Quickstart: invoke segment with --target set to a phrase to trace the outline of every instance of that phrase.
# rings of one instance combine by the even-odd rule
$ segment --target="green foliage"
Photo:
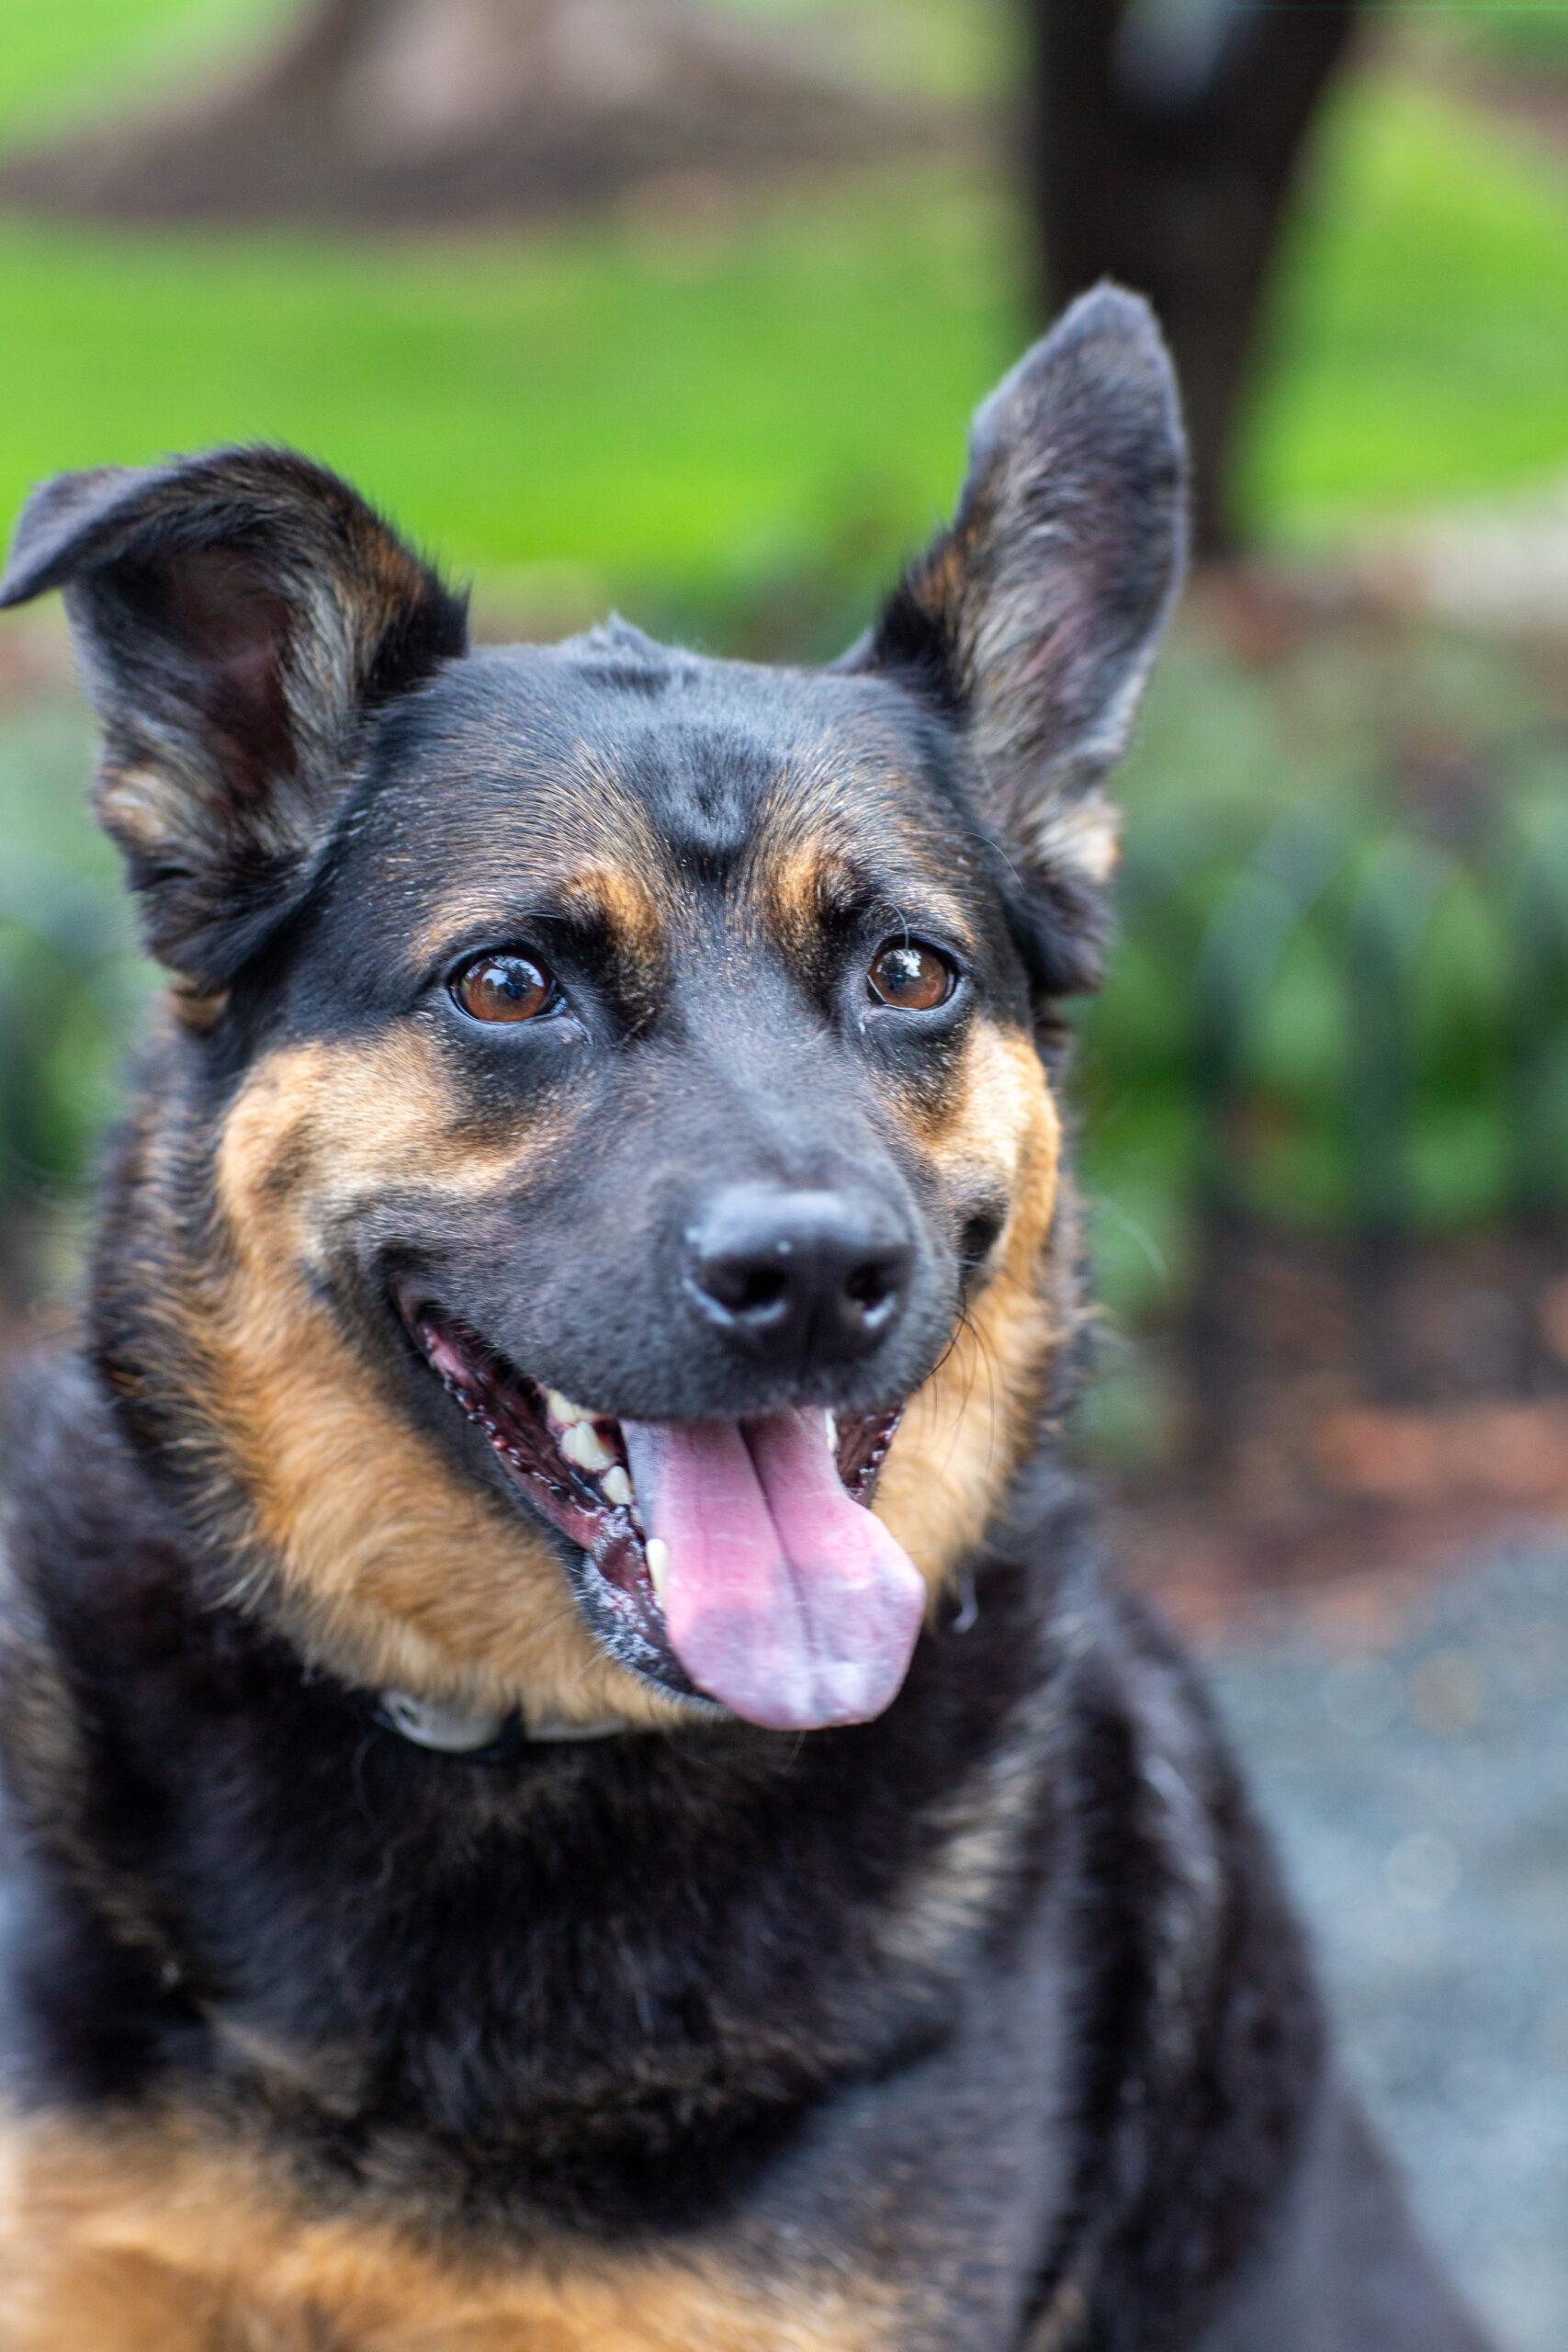
[[[1129,845],[1120,889],[1124,929],[1104,995],[1086,1014],[1079,1079],[1089,1190],[1103,1204],[1098,1238],[1109,1295],[1133,1318],[1164,1311],[1180,1295],[1195,1202],[1218,1196],[1265,1222],[1340,1231],[1382,1226],[1431,1234],[1568,1207],[1568,741],[1559,711],[1522,656],[1433,628],[1403,630],[1358,615],[1312,630],[1268,665],[1245,662],[1190,626],[1157,673],[1141,740],[1122,779]]]
[[[1328,109],[1280,283],[1269,361],[1247,462],[1247,507],[1265,533],[1310,537],[1389,510],[1563,469],[1568,450],[1568,169],[1524,135],[1459,101],[1382,75],[1347,87]]]
[[[1467,0],[1450,33],[1478,62],[1514,74],[1529,74],[1543,71],[1568,75],[1568,12],[1559,0]]]
[[[73,706],[45,706],[0,726],[0,1275],[17,1275],[4,1261],[17,1241],[3,1222],[19,1204],[61,1204],[75,1193],[99,1133],[118,1104],[118,1067],[151,981],[135,948],[112,854],[88,825],[83,790],[90,737],[84,714]]]

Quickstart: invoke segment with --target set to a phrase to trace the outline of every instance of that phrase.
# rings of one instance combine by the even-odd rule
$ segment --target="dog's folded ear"
[[[965,727],[987,820],[1023,883],[1017,920],[1043,989],[1054,993],[1091,985],[1097,978],[1104,890],[1115,861],[1117,815],[1100,788],[1124,747],[1138,697],[1185,565],[1187,469],[1175,379],[1151,311],[1141,299],[1106,285],[1077,300],[978,409],[971,428],[969,469],[953,523],[908,571],[876,624],[838,666],[897,675]]]
[[[466,647],[465,607],[345,483],[285,450],[229,448],[140,470],[107,469],[59,476],[36,491],[22,514],[0,590],[0,606],[62,586],[92,696],[105,727],[96,799],[98,817],[125,854],[153,953],[183,976],[209,989],[224,985],[300,894],[350,781],[364,717]]]

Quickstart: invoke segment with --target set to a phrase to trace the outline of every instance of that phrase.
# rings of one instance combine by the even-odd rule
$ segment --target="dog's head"
[[[1182,454],[1170,373],[1144,306],[1106,290],[1080,301],[979,410],[958,514],[853,650],[829,672],[770,671],[666,650],[618,622],[558,648],[468,652],[462,607],[350,490],[299,457],[259,449],[59,478],[27,507],[0,602],[63,585],[105,736],[97,812],[125,854],[152,950],[173,971],[171,1041],[124,1154],[95,1307],[100,1357],[125,1411],[210,1536],[315,1655],[371,1683],[524,1707],[560,1722],[659,1720],[704,1702],[768,1726],[807,1727],[874,1715],[900,1686],[928,1597],[979,1540],[1029,1445],[1069,1307],[1057,1193],[1058,1122],[1039,1038],[1052,999],[1091,984],[1115,830],[1101,779],[1121,749],[1182,560]]]

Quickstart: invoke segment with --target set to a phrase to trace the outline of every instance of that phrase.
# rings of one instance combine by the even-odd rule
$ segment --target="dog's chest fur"
[[[403,2235],[304,2209],[269,2185],[260,2168],[152,2139],[107,2152],[100,2136],[54,2133],[51,2144],[18,2149],[25,2176],[0,2302],[7,2352],[66,2352],[66,2346],[109,2346],[127,2352],[512,2352],[525,2345],[538,2352],[874,2352],[908,2339],[897,2298],[868,2279],[773,2272],[728,2250],[623,2257],[561,2245],[531,2258],[472,2265],[424,2250]]]
[[[1042,2047],[1060,2046],[1060,2022],[1038,2018],[1034,2051],[1011,2046],[1008,2074],[958,2074],[949,2063],[895,2099],[850,2096],[767,2186],[710,2224],[622,2243],[534,2221],[501,2231],[463,2232],[439,2198],[393,2199],[358,2184],[349,2194],[285,2166],[278,2143],[243,2146],[191,2116],[167,2115],[153,2128],[19,2127],[0,2319],[6,2352],[56,2352],[88,2344],[129,2352],[468,2352],[536,2347],[564,2352],[966,2352],[1016,2336],[1040,2222],[1060,2203],[1062,2138],[1043,2128],[1058,2114],[1043,2081]]]
[[[558,1749],[499,1769],[428,1754],[376,1722],[372,1699],[308,1677],[276,1638],[171,1600],[170,1530],[92,1400],[65,1380],[15,1532],[24,1583],[52,1563],[48,1653],[13,1649],[11,1689],[28,1687],[39,1826],[93,1881],[85,1912],[65,1872],[40,1863],[26,1884],[20,1992],[27,2104],[10,2136],[5,2352],[229,2344],[288,2346],[988,2346],[1012,2334],[1034,2252],[1072,2188],[1063,2111],[1080,2096],[1066,2006],[1089,1927],[1052,1782],[1078,1704],[1040,1658],[1029,1577],[993,1576],[977,1625],[923,1645],[908,1698],[886,1719],[762,1768],[651,1736]],[[90,1433],[98,1479],[56,1476]]]

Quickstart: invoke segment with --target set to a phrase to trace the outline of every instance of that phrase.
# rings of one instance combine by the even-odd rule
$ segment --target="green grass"
[[[144,461],[162,451],[226,438],[282,437],[332,460],[461,564],[491,568],[570,561],[614,579],[781,563],[921,532],[952,494],[962,462],[962,419],[1015,345],[1006,211],[964,187],[899,179],[842,199],[795,198],[751,222],[698,237],[596,230],[434,247],[352,246],[321,240],[121,236],[17,223],[0,228],[0,287],[15,364],[0,382],[0,507],[12,510],[29,481],[64,465]]]
[[[0,138],[27,138],[41,129],[162,85],[174,87],[266,34],[293,12],[289,0],[4,0],[0,17]]]
[[[357,478],[423,538],[487,578],[553,566],[567,607],[694,586],[716,611],[728,584],[811,570],[864,580],[922,533],[951,495],[960,468],[962,416],[1024,337],[1021,226],[1003,197],[959,175],[901,174],[792,196],[701,224],[615,222],[512,237],[376,244],[318,236],[163,234],[0,223],[0,291],[9,363],[0,379],[0,511],[12,512],[30,481],[54,469],[251,435],[296,441]],[[1528,481],[1568,461],[1568,171],[1473,110],[1383,77],[1348,90],[1331,110],[1280,291],[1273,364],[1259,401],[1246,476],[1262,536],[1298,540],[1368,514]],[[210,54],[277,14],[276,0],[9,0],[0,54],[0,130],[30,120],[55,97],[145,80],[176,43]],[[919,0],[919,21],[952,41],[949,0]]]
[[[1378,511],[1494,490],[1568,468],[1568,156],[1554,156],[1456,100],[1381,77],[1348,90],[1330,112],[1281,279],[1270,374],[1259,407],[1247,476],[1250,508],[1266,531],[1290,537],[1315,536]]]
[[[697,591],[698,611],[770,575],[868,573],[895,560],[950,499],[961,465],[963,416],[1017,347],[1016,224],[996,194],[903,174],[706,221],[606,223],[525,235],[379,243],[304,234],[177,236],[0,220],[0,290],[14,363],[0,380],[0,514],[12,513],[30,482],[63,466],[135,461],[221,439],[272,438],[299,445],[349,473],[421,537],[495,586],[521,570],[535,584],[523,602],[573,613],[607,598]],[[281,0],[10,0],[0,54],[0,137],[23,138],[62,114],[93,112],[256,40],[288,9]],[[870,0],[856,45],[868,67],[961,92],[995,74],[1006,46],[997,0]],[[797,15],[828,14],[821,0],[784,0]]]

